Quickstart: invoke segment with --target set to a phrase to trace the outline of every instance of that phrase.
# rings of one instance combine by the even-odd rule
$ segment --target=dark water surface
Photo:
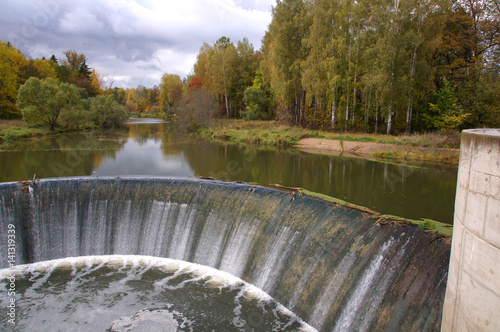
[[[268,150],[228,144],[221,144],[180,138],[175,130],[171,130],[169,124],[150,119],[134,120],[128,124],[129,131],[106,133],[79,133],[29,141],[18,146],[12,151],[0,151],[0,182],[31,179],[36,172],[38,178],[77,176],[114,176],[141,175],[182,177],[209,176],[226,180],[250,182],[262,185],[277,184],[293,187],[300,187],[339,198],[380,212],[414,219],[427,218],[452,224],[457,173],[457,169],[441,166],[410,167],[369,160],[307,154],[292,149],[280,150]]]

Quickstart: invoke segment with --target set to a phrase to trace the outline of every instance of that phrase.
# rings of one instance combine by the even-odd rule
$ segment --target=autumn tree
[[[216,117],[217,119],[218,105],[211,92],[205,88],[202,87],[192,91],[189,97],[183,99],[180,108],[180,110],[177,115],[177,124],[179,129],[194,132],[203,127],[209,126]]]
[[[183,86],[184,84],[179,75],[175,74],[164,74],[162,77],[160,86],[159,87],[159,94],[161,102],[161,107],[173,108],[177,107],[182,97]]]
[[[189,82],[188,86],[190,90],[195,90],[201,88],[203,85],[203,81],[198,76],[194,76]]]
[[[53,62],[49,60],[41,59],[30,59],[29,62],[27,72],[27,77],[36,77],[40,79],[51,78],[57,79],[56,69],[57,65]]]
[[[201,47],[198,55],[197,56],[197,60],[194,66],[194,73],[196,77],[198,77],[201,82],[207,84],[209,79],[207,71],[211,54],[214,52],[212,46],[205,42]]]
[[[137,112],[138,107],[138,103],[139,99],[138,94],[137,94],[135,89],[127,89],[125,92],[126,98],[125,105],[130,112]]]
[[[0,118],[8,119],[20,117],[19,111],[16,107],[16,104],[19,87],[25,82],[26,72],[28,65],[28,61],[19,49],[7,42],[0,41],[0,75],[1,79],[0,84]]]
[[[91,69],[90,80],[90,91],[89,96],[92,97],[99,95],[103,93],[104,83],[104,81],[101,76],[95,69]]]
[[[83,65],[86,64],[87,59],[85,55],[83,53],[79,53],[75,50],[69,50],[62,53],[66,56],[66,57],[67,58],[62,60],[62,65],[63,65],[72,73],[80,73],[80,71]]]
[[[80,88],[84,88],[87,92],[88,96],[92,97],[102,93],[104,84],[102,79],[95,69],[90,67],[87,63],[88,59],[85,55],[74,50],[70,50],[63,52],[66,57],[67,58],[61,61],[61,66],[56,70],[58,78],[63,82],[67,82],[75,84]]]

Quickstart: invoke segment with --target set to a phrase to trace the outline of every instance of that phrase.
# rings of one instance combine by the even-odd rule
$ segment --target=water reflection
[[[191,177],[189,176],[209,176],[226,180],[252,182],[264,185],[278,183],[286,186],[299,187],[326,194],[385,213],[411,218],[429,218],[449,223],[453,221],[453,211],[456,183],[456,169],[440,168],[414,168],[358,159],[313,155],[291,150],[264,150],[241,146],[217,144],[200,141],[192,141],[187,137],[180,136],[168,123],[155,120],[141,120],[135,119],[128,124],[129,130],[121,132],[76,134],[33,140],[16,147],[16,151],[0,152],[1,167],[0,182],[29,179],[36,173],[39,178],[71,176],[114,176],[139,175]]]

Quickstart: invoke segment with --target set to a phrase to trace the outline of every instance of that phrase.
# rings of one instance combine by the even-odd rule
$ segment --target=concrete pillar
[[[500,129],[465,130],[462,136],[457,188],[450,266],[443,314],[442,331],[500,331]]]

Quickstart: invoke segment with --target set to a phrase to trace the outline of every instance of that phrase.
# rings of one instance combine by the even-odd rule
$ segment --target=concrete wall
[[[500,129],[484,129],[482,130],[468,130],[463,132],[457,188],[452,246],[449,273],[443,314],[442,331],[500,331]]]

